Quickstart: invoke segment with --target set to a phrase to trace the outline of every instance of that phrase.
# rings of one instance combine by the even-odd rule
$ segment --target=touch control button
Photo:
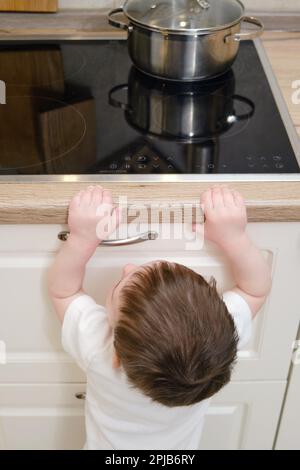
[[[142,155],[137,157],[137,162],[141,163],[143,162],[147,162],[148,158],[146,156]]]

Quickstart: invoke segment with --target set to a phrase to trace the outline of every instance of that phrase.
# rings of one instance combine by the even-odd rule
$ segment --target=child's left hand
[[[205,238],[215,243],[223,249],[227,249],[231,247],[235,248],[239,242],[245,235],[245,231],[247,223],[247,216],[245,203],[243,198],[240,193],[225,186],[215,186],[201,194],[201,204],[203,208],[206,219],[204,226],[204,230]]]
[[[79,241],[83,244],[96,247],[101,241],[109,237],[115,231],[119,224],[120,220],[120,210],[113,205],[111,191],[105,190],[100,186],[89,186],[86,190],[82,190],[73,197],[70,204],[69,211],[68,223],[70,231],[70,237]]]

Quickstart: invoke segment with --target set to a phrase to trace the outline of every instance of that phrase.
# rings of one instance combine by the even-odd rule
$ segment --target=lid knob
[[[209,2],[208,2],[205,0],[196,0],[200,7],[204,9],[208,9],[210,6]]]

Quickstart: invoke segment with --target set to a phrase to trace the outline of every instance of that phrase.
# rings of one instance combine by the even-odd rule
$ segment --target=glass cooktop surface
[[[186,83],[162,81],[145,75],[133,67],[128,54],[126,41],[114,40],[89,42],[83,41],[0,43],[0,80],[5,95],[0,106],[0,175],[27,175],[180,174],[262,174],[299,173],[299,165],[255,46],[251,41],[241,43],[238,57],[232,69],[225,74],[210,80]]]

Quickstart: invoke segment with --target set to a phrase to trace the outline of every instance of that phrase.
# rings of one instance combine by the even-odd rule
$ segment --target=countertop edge
[[[69,201],[76,192],[85,187],[87,183],[59,183],[59,192],[57,184],[0,184],[0,224],[66,224],[67,218]],[[142,222],[149,221],[151,209],[158,208],[161,215],[165,211],[173,213],[171,222],[182,220],[189,223],[195,215],[193,211],[199,207],[199,195],[212,184],[208,183],[162,183],[103,183],[103,187],[112,190],[115,205],[120,203],[119,197],[127,198],[127,206],[130,213],[135,214]],[[300,182],[294,182],[245,182],[229,183],[229,186],[243,193],[247,206],[249,222],[300,222]],[[173,189],[176,184],[176,191]],[[188,209],[192,208],[192,212]]]

